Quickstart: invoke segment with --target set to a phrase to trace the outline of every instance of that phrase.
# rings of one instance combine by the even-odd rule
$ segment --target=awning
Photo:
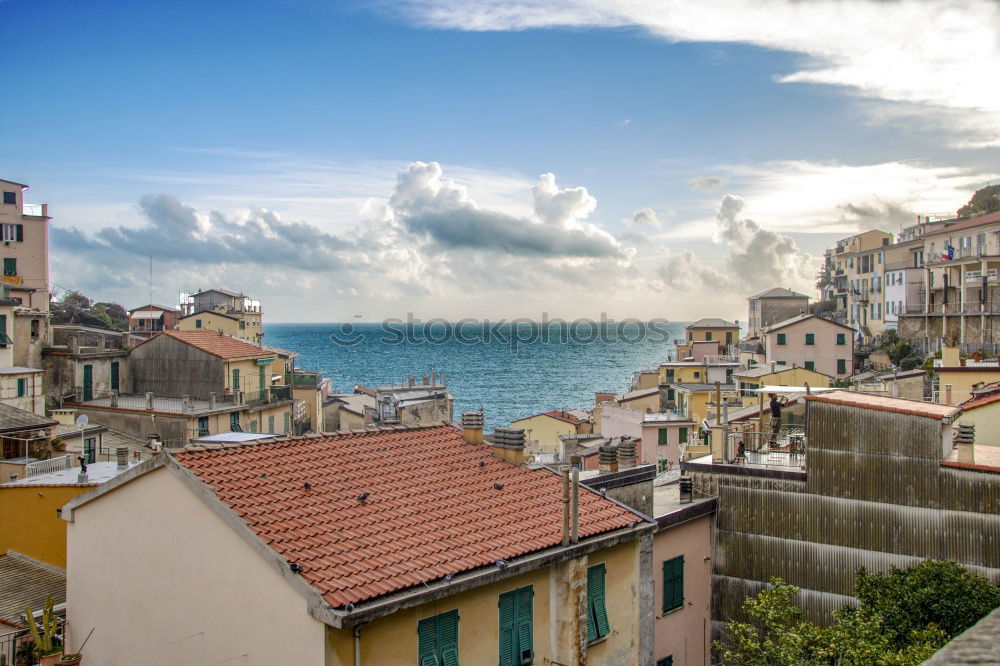
[[[131,319],[142,320],[154,320],[161,319],[164,313],[161,311],[136,311],[131,314]]]

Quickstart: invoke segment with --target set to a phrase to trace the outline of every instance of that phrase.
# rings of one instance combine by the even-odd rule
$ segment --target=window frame
[[[815,333],[805,333],[804,337],[806,346],[815,346]]]
[[[837,333],[836,336],[836,344],[839,345],[846,345],[846,334],[844,333]]]
[[[787,346],[787,337],[785,333],[776,333],[776,346]]]

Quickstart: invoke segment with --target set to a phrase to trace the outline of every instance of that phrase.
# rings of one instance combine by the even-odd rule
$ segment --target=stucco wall
[[[90,490],[93,486],[64,485],[60,486],[33,486],[10,486],[0,487],[0,514],[3,518],[3,527],[0,531],[0,553],[5,552],[9,549],[60,568],[66,568],[66,523],[58,517],[56,511],[74,497]]]
[[[559,435],[577,434],[577,427],[571,424],[548,416],[540,415],[512,422],[512,427],[525,429],[526,452],[535,453],[558,453],[560,449]]]
[[[80,643],[92,626],[95,630],[86,647],[86,662],[92,666],[142,665],[163,666],[223,664],[320,666],[324,665],[324,625],[308,616],[305,599],[167,469],[160,468],[76,510],[67,531],[68,570],[67,593],[71,646]]]
[[[417,627],[419,620],[455,609],[459,610],[459,661],[463,664],[496,664],[499,656],[498,598],[500,594],[527,585],[534,587],[533,618],[534,664],[573,663],[567,654],[558,648],[558,629],[569,619],[553,615],[568,605],[557,601],[561,579],[573,571],[582,572],[575,582],[586,594],[586,568],[600,562],[606,563],[606,604],[611,632],[606,638],[587,649],[587,663],[629,666],[641,663],[638,647],[638,575],[639,557],[637,542],[631,542],[578,559],[581,567],[554,565],[493,584],[477,588],[434,602],[402,610],[368,624],[362,629],[361,664],[416,664],[418,648]],[[352,666],[354,662],[352,630],[330,628],[327,637],[330,666]]]
[[[674,666],[706,666],[710,664],[711,620],[711,534],[713,518],[711,514],[655,533],[653,541],[654,630],[654,661],[672,656]],[[663,613],[663,562],[679,556],[684,556],[684,607]]]
[[[851,330],[818,317],[813,317],[780,329],[769,332],[766,336],[766,346],[767,362],[784,362],[786,366],[804,366],[806,361],[813,361],[815,371],[837,378],[845,378],[853,374],[853,339]],[[846,372],[837,373],[837,359],[844,359]],[[805,345],[805,336],[810,333],[814,334],[815,345]],[[845,344],[839,346],[836,342],[837,334],[844,334]],[[776,344],[778,334],[783,334],[787,342],[783,345]]]

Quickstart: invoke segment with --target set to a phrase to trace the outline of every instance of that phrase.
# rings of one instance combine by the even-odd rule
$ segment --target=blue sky
[[[171,303],[179,290],[218,285],[254,294],[277,321],[372,319],[413,311],[429,316],[586,316],[741,316],[744,291],[779,284],[807,290],[821,250],[831,239],[876,226],[893,231],[917,213],[954,210],[999,171],[1000,103],[995,92],[967,92],[999,63],[996,5],[984,2],[702,3],[563,0],[551,2],[326,2],[143,3],[3,0],[0,57],[15,70],[17,85],[6,88],[0,123],[13,130],[0,153],[0,177],[30,184],[29,200],[50,202],[53,220],[53,281],[132,306],[146,301],[145,253],[158,269],[153,299]],[[312,261],[298,261],[291,238],[314,249]]]

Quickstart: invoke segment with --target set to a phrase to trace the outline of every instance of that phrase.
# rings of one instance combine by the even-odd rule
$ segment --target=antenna
[[[153,303],[152,298],[152,257],[150,254],[149,259],[149,303],[151,304]]]

